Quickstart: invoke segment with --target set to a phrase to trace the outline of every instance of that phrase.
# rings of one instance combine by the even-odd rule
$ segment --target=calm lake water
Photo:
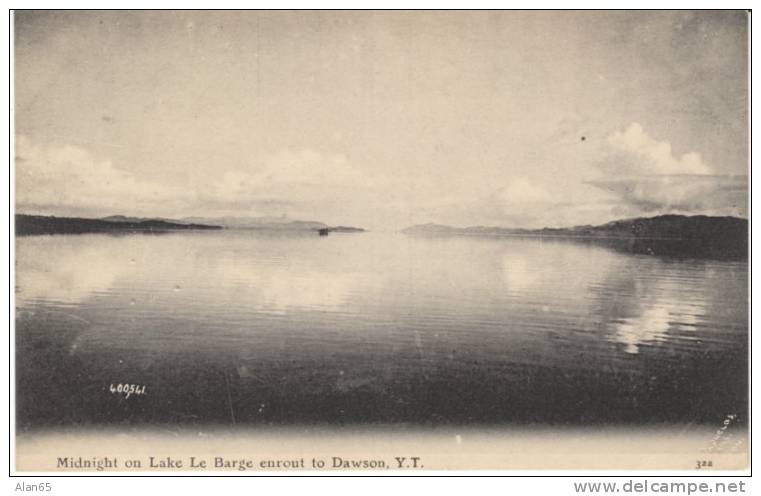
[[[622,253],[603,247],[558,240],[459,237],[431,238],[379,233],[315,235],[225,231],[140,235],[72,235],[18,237],[16,243],[16,336],[17,426],[23,430],[49,426],[145,425],[314,424],[474,425],[523,424],[562,425],[717,424],[729,414],[738,414],[742,423],[747,409],[747,262],[672,259]],[[145,394],[124,395],[110,389],[124,383],[144,387]]]

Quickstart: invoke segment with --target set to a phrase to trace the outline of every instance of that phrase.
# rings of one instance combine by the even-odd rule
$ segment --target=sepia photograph
[[[749,469],[749,75],[749,10],[530,10],[204,10],[18,10],[11,13],[13,227],[12,382],[15,472],[150,473],[363,471],[374,473],[480,470],[677,470],[700,472]]]

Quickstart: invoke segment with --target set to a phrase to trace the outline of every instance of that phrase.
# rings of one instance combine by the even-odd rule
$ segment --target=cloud
[[[585,182],[610,194],[617,203],[611,211],[619,216],[653,215],[671,213],[745,216],[747,212],[747,177],[718,175],[711,166],[705,163],[698,152],[689,152],[679,156],[674,154],[669,142],[656,140],[649,136],[639,124],[633,123],[624,130],[614,132],[608,136],[597,167],[603,176]]]
[[[669,142],[655,140],[646,133],[640,124],[632,122],[626,130],[613,132],[607,139],[608,153],[605,164],[613,172],[634,175],[674,175],[681,174],[708,175],[713,173],[712,169],[703,162],[701,155],[695,152],[686,153],[680,156],[675,156]]]
[[[54,210],[64,208],[70,210],[96,209],[100,211],[122,211],[126,207],[132,210],[149,210],[168,202],[188,202],[192,195],[183,189],[143,181],[131,174],[117,168],[108,160],[101,160],[82,147],[71,145],[51,146],[45,147],[32,143],[27,137],[21,136],[16,139],[16,201],[19,206]]]
[[[203,207],[212,208],[221,213],[236,215],[279,215],[284,213],[292,217],[319,220],[330,223],[347,223],[356,222],[354,213],[367,211],[369,202],[378,202],[379,193],[387,190],[388,179],[367,174],[353,165],[345,155],[324,153],[307,150],[283,150],[243,169],[227,170],[200,192]]]
[[[243,169],[211,170],[202,175],[190,178],[187,183],[162,181],[158,182],[130,173],[79,145],[39,145],[23,135],[16,140],[16,201],[21,211],[62,215],[99,216],[113,213],[158,216],[211,215],[269,215],[286,213],[295,217],[342,222],[344,216],[369,198],[386,188],[387,180],[368,176],[354,167],[344,155],[323,153],[312,150],[283,150]]]
[[[476,223],[489,223],[519,227],[544,227],[549,220],[566,206],[568,200],[555,194],[544,186],[539,184],[534,180],[523,177],[519,177],[508,182],[507,185],[497,190],[482,201],[478,201],[466,206],[467,216],[474,219]]]
[[[576,163],[591,163],[597,166],[591,169],[579,165],[563,185],[552,176],[543,176],[541,182],[523,177],[516,178],[490,196],[481,204],[475,204],[470,210],[483,212],[487,222],[518,227],[559,227],[582,224],[599,224],[618,218],[659,215],[669,213],[746,216],[748,207],[747,177],[720,175],[694,151],[676,155],[669,142],[652,138],[638,123],[633,123],[624,129],[611,132],[594,147],[585,147],[588,157],[576,157]],[[566,133],[559,137],[568,135],[577,143],[577,135]],[[562,125],[572,128],[574,121]],[[565,150],[566,158],[571,151]]]
[[[534,175],[515,173],[495,189],[484,183],[462,181],[454,187],[429,176],[412,175],[396,176],[381,172],[372,173],[357,166],[346,155],[308,149],[294,150],[286,149],[243,166],[196,169],[176,180],[156,182],[146,175],[132,174],[109,159],[77,145],[40,145],[21,135],[16,142],[16,198],[20,211],[64,215],[98,216],[116,213],[170,217],[190,215],[280,215],[332,223],[358,224],[372,229],[431,221],[462,225],[492,224],[519,227],[553,227],[602,223],[616,218],[673,213],[747,216],[747,176],[718,176],[696,151],[675,155],[670,144],[650,137],[639,124],[634,123],[591,144],[563,148],[563,153],[552,155],[553,173]]]
[[[747,211],[747,177],[691,175],[678,175],[674,176],[628,177],[591,181],[590,183],[611,193],[621,200],[627,206],[648,214],[663,213],[704,213],[718,215],[727,215],[744,216]]]
[[[498,215],[514,227],[528,227],[539,226],[543,217],[543,213],[556,208],[558,201],[548,190],[526,178],[518,178],[509,182],[507,186],[496,191],[488,201],[496,206]]]

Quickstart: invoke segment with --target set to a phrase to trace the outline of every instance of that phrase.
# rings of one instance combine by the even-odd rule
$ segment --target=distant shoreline
[[[595,243],[633,254],[658,255],[691,258],[703,258],[733,260],[743,260],[748,258],[748,220],[735,217],[725,217],[669,215],[654,216],[656,217],[619,220],[596,226],[580,226],[569,228],[520,229],[479,226],[461,228],[435,224],[416,225],[402,230],[404,234],[433,237],[438,236],[455,236],[554,239],[565,239],[577,242]]]
[[[16,214],[15,218],[16,224],[15,232],[17,236],[36,235],[75,234],[98,233],[161,233],[177,231],[210,230],[219,230],[287,232],[318,233],[320,229],[326,229],[331,233],[357,233],[366,232],[365,229],[348,226],[329,226],[322,223],[303,221],[275,222],[254,224],[227,225],[223,223],[200,222],[159,218],[140,218],[120,216],[113,216],[102,218],[90,218],[68,217]]]
[[[17,214],[15,218],[15,229],[16,235],[73,234],[100,233],[157,233],[175,231],[200,230],[220,230],[222,226],[199,224],[183,224],[159,220],[119,221],[112,221],[101,219],[95,219],[68,217],[44,216]]]
[[[473,237],[567,240],[580,243],[594,243],[632,254],[659,255],[687,258],[703,258],[729,260],[744,260],[748,258],[748,220],[735,217],[662,215],[653,217],[619,220],[596,226],[589,225],[566,228],[523,229],[481,226],[462,228],[436,224],[417,225],[401,230],[403,234],[430,237],[464,236]],[[240,231],[295,232],[359,233],[365,231],[362,227],[332,226],[311,221],[265,222],[260,220],[258,224],[240,225],[221,225],[165,219],[148,219],[114,216],[99,219],[15,214],[17,236],[98,233],[128,234],[133,233],[164,233],[182,231],[203,231],[227,229]]]

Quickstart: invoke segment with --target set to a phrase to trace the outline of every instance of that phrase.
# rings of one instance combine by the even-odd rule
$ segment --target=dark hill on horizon
[[[478,226],[459,228],[433,223],[412,226],[401,231],[406,234],[430,236],[460,236],[465,235],[480,236],[545,237],[600,244],[631,253],[682,257],[724,259],[748,259],[748,219],[728,217],[669,215],[661,215],[656,217],[618,220],[597,226],[577,226],[568,228],[521,229],[500,227]]]
[[[51,234],[72,234],[102,232],[157,232],[181,230],[198,230],[221,229],[253,230],[297,232],[318,232],[322,229],[326,229],[330,232],[345,233],[356,233],[366,231],[361,228],[345,226],[333,227],[321,222],[296,220],[279,217],[265,217],[243,218],[235,217],[203,218],[199,217],[185,218],[179,220],[166,218],[145,218],[120,215],[113,215],[96,219],[92,218],[66,217],[16,214],[16,235]]]
[[[111,233],[154,232],[164,232],[182,230],[206,230],[221,229],[221,226],[198,224],[184,224],[155,219],[134,219],[122,217],[116,220],[69,217],[43,216],[36,215],[16,214],[15,219],[15,231],[17,235],[60,234],[77,234],[106,232]]]

